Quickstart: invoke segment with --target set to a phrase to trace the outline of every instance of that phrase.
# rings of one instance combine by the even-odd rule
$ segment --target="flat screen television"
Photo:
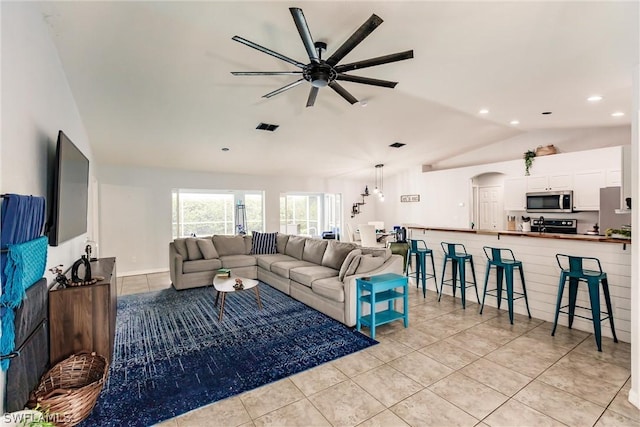
[[[63,132],[59,131],[57,143],[49,208],[49,219],[47,223],[48,238],[50,246],[57,246],[61,243],[87,232],[89,161],[83,154]]]

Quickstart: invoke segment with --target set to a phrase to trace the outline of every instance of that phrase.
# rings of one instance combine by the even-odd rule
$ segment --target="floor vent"
[[[256,128],[256,129],[261,130],[270,131],[272,132],[276,130],[279,126],[279,125],[263,123],[260,123]]]
[[[406,144],[398,142],[396,142],[388,146],[395,148],[399,148],[405,146]]]

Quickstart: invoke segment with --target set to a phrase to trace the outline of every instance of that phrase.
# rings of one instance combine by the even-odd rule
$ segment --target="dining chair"
[[[364,224],[359,224],[358,228],[360,236],[361,244],[364,247],[375,247],[379,246],[376,236],[375,227],[374,225]]]

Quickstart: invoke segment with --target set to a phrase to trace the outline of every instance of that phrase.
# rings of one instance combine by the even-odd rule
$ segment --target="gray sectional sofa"
[[[178,290],[210,285],[218,268],[230,268],[233,275],[260,280],[317,310],[349,326],[356,325],[356,278],[386,273],[403,273],[403,256],[392,255],[389,249],[373,248],[361,248],[354,244],[330,240],[323,240],[279,233],[271,233],[275,244],[272,250],[256,249],[252,236],[236,236],[218,235],[202,238],[178,238],[169,244],[170,264],[170,273],[173,286]]]

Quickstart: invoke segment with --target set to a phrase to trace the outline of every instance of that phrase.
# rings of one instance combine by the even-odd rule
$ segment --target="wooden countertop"
[[[491,235],[498,236],[502,235],[528,237],[583,241],[608,243],[629,244],[631,243],[631,239],[620,239],[603,236],[595,235],[569,234],[549,233],[510,231],[503,230],[499,231],[489,230],[480,230],[459,228],[433,227],[417,225],[407,225],[406,227],[411,230],[412,229],[424,231],[440,231],[451,232],[470,233],[482,235]]]

